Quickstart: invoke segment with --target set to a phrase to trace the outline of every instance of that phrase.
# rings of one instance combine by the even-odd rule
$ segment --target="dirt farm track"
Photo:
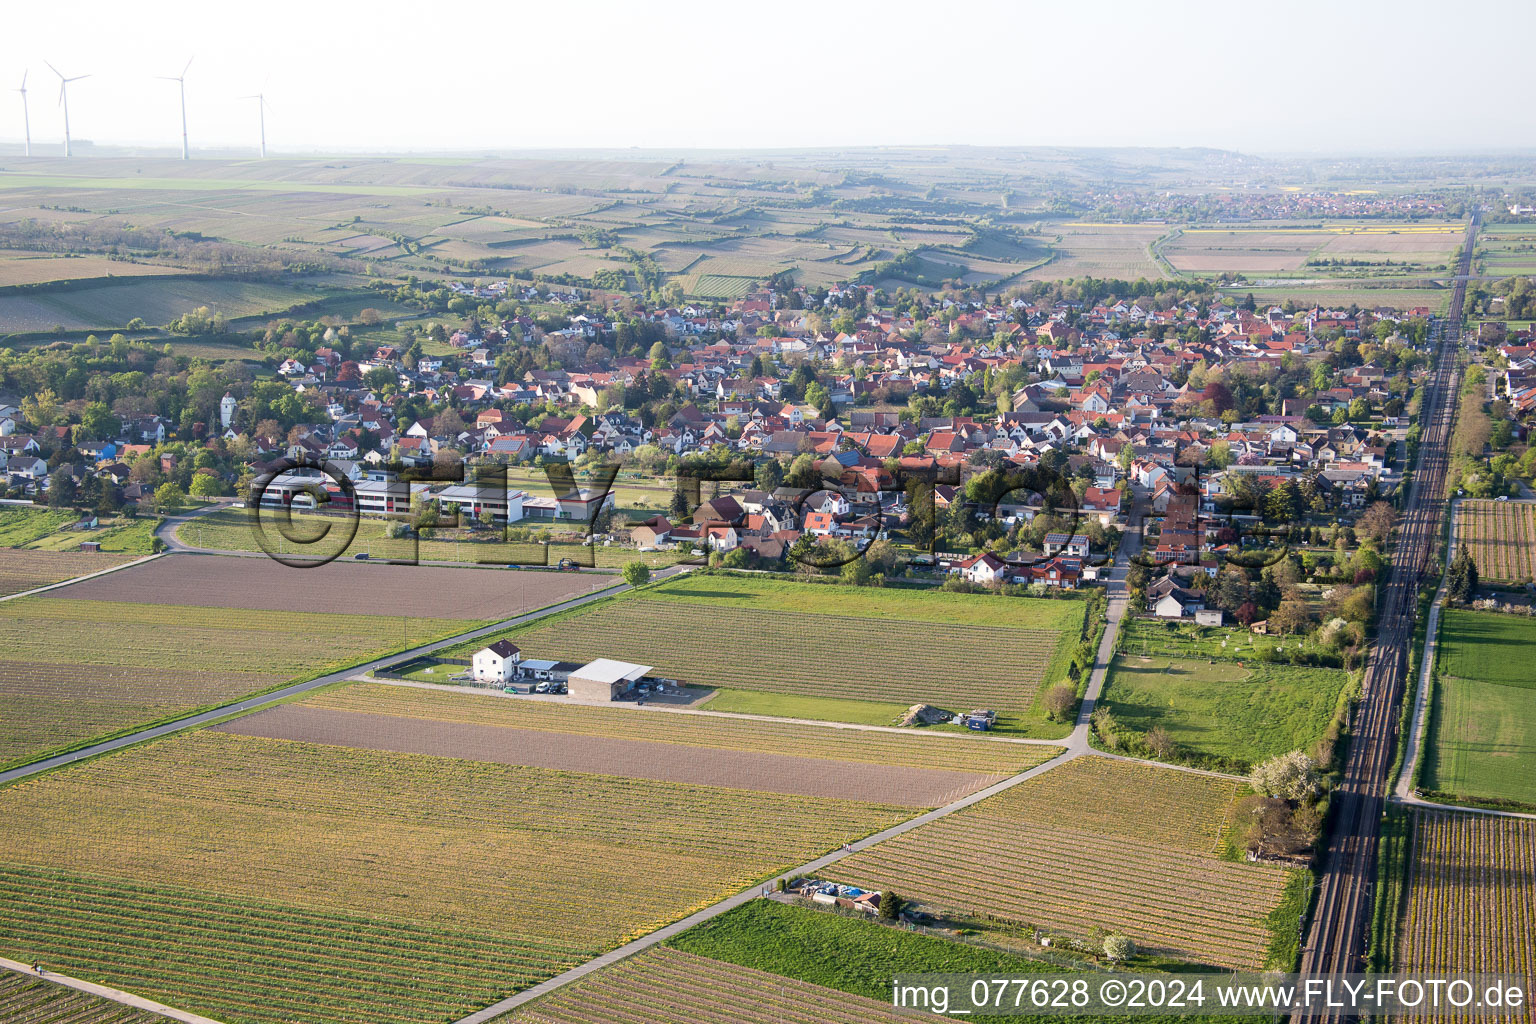
[[[242,735],[369,749],[452,757],[512,765],[827,798],[838,798],[909,807],[937,807],[997,781],[1003,776],[941,769],[852,763],[762,752],[738,751],[611,737],[580,736],[499,726],[444,722],[286,704],[215,727],[219,730]]]
[[[193,604],[212,607],[474,619],[501,619],[590,591],[595,579],[585,574],[359,563],[338,561],[313,569],[295,569],[265,558],[173,554],[115,573],[71,585],[54,592],[52,597],[154,604]]]

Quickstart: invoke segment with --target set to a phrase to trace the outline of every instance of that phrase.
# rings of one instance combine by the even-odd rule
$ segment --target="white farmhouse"
[[[521,659],[519,648],[507,640],[500,640],[474,653],[472,660],[472,676],[477,682],[504,684],[511,680],[517,671],[517,666]]]

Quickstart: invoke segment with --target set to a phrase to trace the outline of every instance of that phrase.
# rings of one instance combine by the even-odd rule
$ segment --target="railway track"
[[[1418,591],[1436,544],[1444,510],[1449,437],[1454,418],[1459,376],[1456,369],[1463,303],[1479,216],[1475,214],[1466,232],[1460,268],[1454,282],[1449,317],[1432,325],[1438,356],[1423,398],[1422,431],[1416,466],[1400,525],[1397,544],[1382,600],[1376,643],[1371,652],[1353,722],[1353,731],[1342,780],[1333,797],[1333,813],[1313,917],[1302,953],[1301,970],[1306,976],[1323,978],[1364,970],[1381,819],[1388,790],[1396,729],[1408,674],[1409,652],[1416,620]],[[1342,1021],[1355,1016],[1345,1011],[1333,1011],[1307,1020]]]

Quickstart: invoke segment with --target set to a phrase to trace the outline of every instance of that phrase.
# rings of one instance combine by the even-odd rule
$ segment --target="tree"
[[[1054,721],[1066,721],[1076,708],[1077,700],[1075,688],[1068,683],[1061,683],[1048,690],[1045,695],[1044,702],[1049,718]]]
[[[1449,598],[1455,603],[1468,603],[1475,593],[1478,585],[1478,572],[1476,564],[1466,547],[1463,547],[1452,561],[1448,574],[1448,584],[1447,589]]]
[[[625,582],[632,587],[638,587],[648,583],[651,577],[651,569],[643,563],[637,561],[626,564],[622,571],[622,576]]]
[[[1299,750],[1275,756],[1254,767],[1249,777],[1250,785],[1256,793],[1294,801],[1306,801],[1322,792],[1323,785],[1317,764],[1311,757]]]
[[[680,485],[675,487],[670,500],[669,512],[673,521],[678,524],[686,522],[692,511],[688,497]]]
[[[1285,597],[1268,621],[1271,628],[1283,634],[1291,634],[1305,631],[1311,623],[1310,609],[1305,599],[1299,596]]]
[[[895,893],[887,891],[882,894],[878,914],[880,919],[888,921],[894,921],[898,919],[905,905],[905,901]]]
[[[1145,741],[1149,749],[1155,757],[1162,759],[1170,759],[1176,752],[1176,745],[1167,730],[1158,725],[1153,727],[1146,733]]]
[[[156,509],[162,514],[179,509],[184,503],[187,495],[179,486],[172,482],[165,482],[155,489],[153,498]]]
[[[1380,544],[1384,544],[1390,535],[1396,520],[1395,510],[1389,502],[1378,501],[1368,507],[1356,523],[1357,530]]]
[[[215,475],[207,473],[199,473],[193,476],[189,489],[192,496],[203,498],[215,497],[227,493],[224,483]]]
[[[1135,943],[1128,937],[1121,935],[1110,935],[1104,939],[1103,948],[1104,955],[1111,961],[1124,961],[1135,955],[1136,949]]]
[[[782,467],[776,458],[769,457],[757,463],[754,474],[754,483],[757,489],[770,494],[782,485],[784,477]]]

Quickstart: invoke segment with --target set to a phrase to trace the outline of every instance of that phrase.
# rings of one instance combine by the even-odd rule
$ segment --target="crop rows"
[[[93,737],[265,690],[286,680],[303,678],[358,662],[401,645],[450,635],[475,625],[461,620],[383,618],[374,616],[244,610],[33,597],[0,605],[0,765],[22,762]]]
[[[1493,583],[1524,583],[1536,578],[1536,503],[1463,500],[1457,503],[1456,532],[1458,544],[1466,544],[1478,567],[1480,579]]]
[[[668,948],[657,948],[618,963],[497,1020],[499,1024],[739,1024],[743,1022],[776,1022],[787,1024],[893,1024],[912,1019],[874,1000]]]
[[[587,947],[604,948],[723,898],[774,872],[894,823],[911,811],[865,803],[552,771],[441,757],[378,752],[204,731],[128,750],[0,791],[0,849],[10,861],[260,898],[282,897],[347,913],[379,914],[431,924],[469,920],[512,936],[558,935]]]
[[[1407,908],[1399,944],[1399,968],[1419,977],[1478,972],[1514,974],[1527,980],[1527,991],[1536,975],[1536,821],[1468,813],[1421,811],[1414,814]],[[1526,1021],[1529,1015],[1523,1010],[1499,1019]]]
[[[377,684],[360,684],[314,695],[302,703],[310,706],[459,723],[475,723],[593,737],[610,737],[863,763],[983,772],[1019,772],[1049,759],[1059,748],[989,741],[948,735],[896,734],[661,712],[641,715],[625,710],[494,699]]]
[[[958,625],[924,627],[861,617],[704,607],[684,602],[636,599],[609,602],[586,613],[526,628],[512,637],[528,656],[581,661],[603,656],[653,665],[661,674],[694,685],[906,704],[922,702],[1017,711],[1029,709],[1063,638],[1059,632]]]
[[[0,557],[0,596],[11,595],[105,569],[130,561],[132,557],[97,553],[6,550]]]
[[[0,900],[8,910],[0,920],[0,939],[8,954],[236,1024],[431,1024],[463,1015],[587,958],[591,951],[561,940],[520,941],[459,925],[439,927],[165,885],[148,885],[0,863]]]
[[[1282,871],[1257,868],[1089,831],[1039,826],[1024,820],[957,815],[879,845],[839,864],[840,877],[942,906],[1044,928],[1083,934],[1096,925],[1131,936],[1143,948],[1156,949],[1196,962],[1234,967],[1262,968],[1269,935],[1262,918],[1279,902],[1287,879]]]
[[[0,971],[0,1019],[15,1024],[164,1024],[166,1018],[22,974]]]
[[[1287,879],[1285,871],[1223,861],[1216,855],[1236,788],[1230,781],[1086,756],[969,809],[880,844],[839,864],[842,880],[896,891],[942,907],[1081,934],[1099,924],[1132,936],[1139,944],[1198,962],[1236,967],[1262,967],[1269,938],[1262,919],[1280,901]]]

